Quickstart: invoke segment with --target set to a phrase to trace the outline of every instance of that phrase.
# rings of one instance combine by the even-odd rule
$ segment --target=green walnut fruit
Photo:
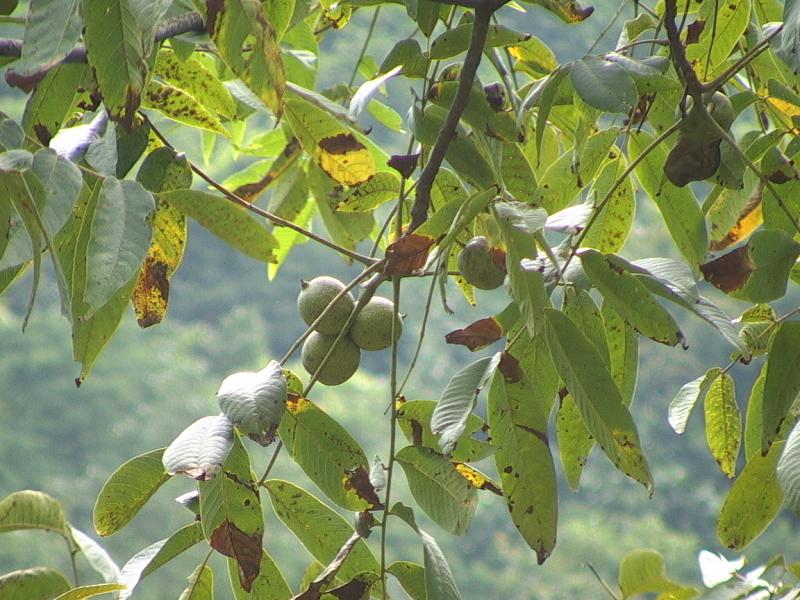
[[[345,382],[356,372],[360,361],[360,350],[347,336],[343,336],[336,345],[329,359],[318,374],[318,381],[326,385],[334,386]],[[335,341],[338,335],[324,335],[314,331],[304,342],[301,353],[302,364],[309,375],[315,373]]]
[[[477,288],[487,290],[495,289],[501,286],[505,278],[505,271],[494,262],[487,240],[484,236],[478,236],[471,239],[462,250],[457,259],[458,269],[466,281]]]
[[[300,316],[307,325],[311,325],[334,299],[345,287],[343,283],[337,279],[327,276],[319,276],[308,282],[301,281],[301,291],[297,299],[297,305]],[[349,292],[338,300],[335,303],[316,327],[315,330],[321,334],[330,335],[338,334],[343,328],[355,305],[355,300]]]
[[[349,332],[350,339],[360,348],[369,351],[376,351],[389,347],[392,343],[392,324],[394,320],[394,340],[399,339],[402,332],[402,322],[399,316],[395,316],[394,304],[391,300],[381,297],[373,297],[362,309],[357,315]]]

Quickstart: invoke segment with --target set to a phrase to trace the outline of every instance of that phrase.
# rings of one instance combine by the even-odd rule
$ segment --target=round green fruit
[[[334,299],[345,287],[343,283],[337,279],[327,276],[319,276],[308,282],[301,281],[301,291],[297,299],[297,305],[300,316],[307,325],[311,325]],[[355,305],[354,297],[349,292],[338,300],[335,303],[316,327],[315,330],[326,335],[338,334],[343,328]]]
[[[693,109],[692,97],[688,97],[686,107],[687,113],[681,125],[681,130],[684,135],[692,139],[700,140],[706,143],[723,139],[716,127],[701,113]],[[703,99],[705,104],[707,114],[712,117],[719,127],[727,132],[732,125],[736,118],[736,112],[728,97],[721,92],[717,91],[710,95],[704,95]]]
[[[487,290],[495,289],[501,286],[505,278],[505,272],[493,261],[488,243],[484,236],[478,236],[471,239],[462,250],[457,259],[458,269],[466,281],[477,288]]]
[[[350,339],[360,348],[369,351],[376,351],[389,347],[392,343],[392,324],[394,320],[394,339],[399,339],[402,332],[402,322],[399,316],[395,316],[394,304],[391,300],[381,297],[373,297],[362,309],[357,315],[349,332]]]
[[[325,385],[334,386],[345,382],[356,372],[360,361],[360,350],[347,336],[343,336],[334,349],[329,359],[319,373],[317,380]],[[308,373],[313,375],[317,370],[333,344],[336,340],[337,335],[324,335],[313,331],[302,346],[301,357],[303,366]]]

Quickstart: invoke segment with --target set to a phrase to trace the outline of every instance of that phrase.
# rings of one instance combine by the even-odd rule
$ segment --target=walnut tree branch
[[[456,133],[458,124],[468,102],[469,96],[482,55],[492,15],[501,4],[494,2],[479,2],[475,0],[475,16],[469,45],[462,69],[456,93],[441,130],[432,149],[428,160],[417,182],[415,198],[411,211],[411,220],[407,232],[411,233],[426,221],[430,200],[431,189],[435,178],[441,166],[450,143]]]
[[[671,57],[676,69],[684,83],[688,93],[694,100],[694,106],[701,106],[702,102],[701,98],[703,91],[703,87],[686,55],[684,47],[676,24],[677,12],[677,0],[666,0],[665,4],[664,25],[669,42]]]

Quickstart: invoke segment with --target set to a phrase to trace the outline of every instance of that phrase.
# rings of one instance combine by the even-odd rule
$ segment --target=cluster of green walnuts
[[[318,371],[317,380],[325,385],[334,386],[346,382],[356,371],[360,362],[361,350],[377,351],[390,347],[394,339],[399,339],[402,332],[402,321],[395,313],[394,303],[387,298],[374,296],[361,308],[343,336],[336,342],[339,335],[346,326],[357,304],[350,291],[335,300],[346,287],[342,282],[330,276],[319,276],[307,282],[302,280],[297,302],[299,314],[307,325],[312,325],[325,310],[324,315],[304,343],[301,352],[303,366],[310,375]],[[323,366],[323,361],[330,350],[332,354]]]

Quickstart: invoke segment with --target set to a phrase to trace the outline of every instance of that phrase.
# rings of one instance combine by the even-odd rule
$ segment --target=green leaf
[[[508,52],[514,60],[513,66],[514,70],[524,72],[535,78],[548,74],[554,70],[559,66],[558,60],[550,47],[536,36],[532,36],[528,39],[508,48]]]
[[[800,371],[797,366],[800,355],[800,321],[788,321],[782,323],[770,342],[763,395],[762,418],[761,453],[766,454],[772,444],[778,437],[780,429],[800,391]]]
[[[751,0],[733,0],[715,5],[711,3],[707,5],[700,5],[696,18],[705,24],[696,43],[688,44],[686,48],[686,56],[697,74],[702,81],[711,79],[720,67],[724,67],[729,56],[740,42],[750,20]]]
[[[162,464],[163,449],[157,449],[130,459],[111,474],[100,491],[93,512],[93,521],[95,529],[100,536],[108,536],[122,529],[138,512],[150,498],[169,478]]]
[[[264,550],[262,554],[259,573],[254,581],[250,592],[245,591],[242,587],[237,574],[238,570],[236,561],[228,559],[228,571],[234,600],[250,600],[254,598],[261,600],[286,600],[292,596],[292,591],[279,569],[268,553]]]
[[[0,576],[0,597],[4,600],[49,600],[69,590],[71,586],[66,578],[59,571],[46,567],[37,567],[29,569],[11,571]]]
[[[396,407],[396,415],[399,425],[409,442],[435,450],[439,448],[436,436],[431,432],[430,421],[437,403],[429,400],[398,401]],[[477,433],[487,433],[488,425],[479,417],[472,412],[468,418],[464,432],[457,441],[451,455],[452,461],[465,462],[472,462],[481,460],[493,454],[495,448],[490,444],[471,436]]]
[[[747,404],[744,438],[745,448],[745,457],[747,461],[756,453],[761,453],[762,428],[762,416],[764,387],[768,362],[765,362],[759,372],[758,376],[752,385]]]
[[[383,171],[377,173],[366,181],[351,189],[348,195],[336,206],[336,210],[347,212],[363,212],[373,210],[381,205],[398,197],[400,183],[398,177],[392,173]]]
[[[733,379],[726,373],[721,373],[711,384],[706,394],[704,403],[706,426],[706,437],[709,448],[723,473],[730,479],[734,478],[741,439],[741,417],[735,396],[735,389]]]
[[[728,492],[717,521],[716,529],[720,542],[727,547],[736,550],[741,550],[758,537],[768,526],[777,515],[783,501],[783,493],[777,479],[776,466],[786,443],[781,441],[773,444],[766,455],[755,453],[748,461]]]
[[[429,54],[430,59],[443,59],[455,56],[467,50],[472,30],[472,23],[465,23],[440,34],[431,42]],[[530,34],[516,31],[501,25],[491,25],[487,33],[486,48],[516,45],[530,38]]]
[[[430,426],[432,431],[438,438],[440,446],[444,454],[451,454],[460,438],[466,429],[469,417],[475,406],[478,396],[483,388],[492,376],[500,360],[500,353],[480,359],[463,368],[451,378],[444,390],[431,417]]]
[[[75,544],[92,568],[107,582],[114,582],[118,581],[120,573],[120,569],[109,555],[106,550],[99,545],[96,541],[75,527],[70,527],[71,536]]]
[[[618,582],[625,599],[650,592],[659,593],[661,597],[668,598],[672,600],[687,600],[697,596],[697,592],[694,588],[683,586],[672,581],[667,576],[663,556],[655,550],[643,549],[645,550],[635,550],[627,554],[620,563]]]
[[[176,190],[158,194],[158,198],[174,206],[220,238],[244,254],[260,261],[275,262],[273,251],[278,245],[273,235],[255,219],[248,214],[246,210],[221,196],[194,190]]]
[[[150,217],[155,208],[153,196],[136,182],[108,177],[103,182],[92,221],[91,235],[87,252],[87,275],[84,299],[87,305],[83,318],[91,317],[114,296],[116,292],[137,275],[149,247],[152,236]]]
[[[663,176],[663,169],[667,156],[666,146],[662,144],[651,151],[637,166],[635,170],[638,181],[647,194],[656,204],[678,249],[693,269],[704,260],[708,243],[705,221],[697,201],[689,187],[677,188]],[[649,134],[640,131],[629,137],[629,156],[631,160],[636,160],[654,139]]]
[[[202,481],[214,478],[222,467],[233,445],[233,427],[230,421],[223,415],[209,416],[199,419],[182,431],[165,450],[162,459],[164,469],[171,475],[182,473]]]
[[[433,537],[417,526],[412,509],[398,503],[392,507],[391,513],[407,522],[417,533],[421,540],[423,547],[425,582],[426,597],[430,600],[462,600],[451,569],[442,551]]]
[[[190,577],[188,577],[189,584],[181,594],[178,600],[209,600],[213,599],[213,592],[214,588],[213,575],[211,568],[204,563],[198,566],[194,571]]]
[[[137,7],[132,0],[83,0],[84,36],[89,63],[93,70],[106,108],[112,119],[121,122],[130,128],[139,105],[148,74],[145,32],[146,24],[140,14],[142,7]]]
[[[155,70],[157,75],[166,82],[189,95],[201,105],[210,111],[228,119],[234,118],[236,109],[234,101],[229,91],[211,70],[198,60],[191,58],[180,60],[175,53],[163,47],[159,52]],[[286,3],[279,1],[278,6]]]
[[[509,380],[500,369],[494,375],[488,397],[488,416],[493,432],[493,439],[498,446],[495,461],[512,521],[527,544],[536,552],[538,563],[542,565],[555,547],[558,509],[556,476],[547,433],[547,413],[557,382],[541,335],[532,341],[523,334],[519,348],[525,348],[519,358],[509,354],[507,359],[518,360],[523,374],[519,381]]]
[[[684,342],[684,336],[671,316],[655,298],[645,285],[632,274],[624,272],[615,265],[613,255],[604,255],[594,250],[586,249],[579,252],[581,263],[587,275],[603,296],[606,302],[627,322],[641,334],[658,342],[673,346]]]
[[[278,480],[268,480],[265,485],[277,516],[319,563],[327,564],[335,557],[339,550],[352,535],[354,530],[344,518],[306,491],[289,482]],[[365,571],[380,572],[380,566],[364,541],[360,540],[340,568],[339,577],[346,581]]]
[[[34,137],[44,144],[48,144],[55,134],[59,131],[80,93],[78,89],[85,76],[89,71],[88,65],[76,63],[63,63],[52,69],[36,87],[29,97],[22,118],[22,125],[26,134]]]
[[[80,0],[33,0],[30,4],[27,16],[21,58],[13,63],[8,72],[8,81],[13,85],[26,80],[30,76],[45,71],[59,63],[75,46],[79,40],[83,24],[80,14]]]
[[[204,533],[212,548],[237,562],[240,583],[245,591],[250,592],[254,581],[259,574],[263,551],[262,544],[264,523],[260,498],[252,470],[250,458],[238,435],[233,435],[233,446],[225,461],[222,474],[209,481],[203,481],[199,484],[200,498],[200,515]]]
[[[282,105],[286,82],[284,69],[276,31],[265,16],[262,4],[259,0],[235,0],[228,2],[209,5],[206,21],[211,28],[210,34],[223,60],[235,75],[244,82],[267,107],[279,118],[282,112]],[[248,54],[242,50],[247,45],[251,50]]]
[[[408,446],[397,452],[396,459],[403,468],[412,494],[420,507],[435,522],[448,532],[457,535],[465,535],[478,503],[477,489],[462,476],[448,459],[434,451],[420,446]]]
[[[610,305],[603,303],[601,311],[604,322],[609,352],[609,359],[610,371],[615,382],[621,393],[623,404],[630,406],[633,400],[637,382],[639,353],[638,342],[638,335]]]
[[[200,522],[195,522],[180,529],[167,538],[154,543],[135,554],[122,567],[118,581],[128,587],[119,594],[119,600],[127,600],[131,595],[140,581],[174,558],[204,539],[202,528]]]
[[[584,101],[591,106],[600,110],[615,113],[628,113],[638,103],[638,94],[635,83],[629,74],[617,64],[604,59],[588,56],[573,63],[571,67],[571,77],[574,88]]]
[[[582,242],[582,246],[594,248],[603,253],[612,253],[619,252],[624,246],[633,225],[636,205],[632,180],[628,177],[613,193],[609,201],[600,211],[594,223]],[[595,202],[599,202],[604,197],[624,168],[623,160],[609,162],[604,166],[593,182],[589,195]],[[620,152],[617,148],[614,152]]]
[[[549,115],[559,96],[561,88],[570,72],[571,64],[561,65],[534,87],[523,103],[525,108],[538,107],[535,131],[535,152],[537,159],[535,167],[539,166],[542,149],[542,143],[548,129],[547,125]],[[531,158],[531,163],[535,162]]]
[[[366,107],[372,98],[388,80],[395,76],[402,70],[399,65],[376,77],[362,83],[353,95],[350,101],[348,112],[352,118],[357,119]]]
[[[635,424],[628,410],[622,403],[620,393],[600,355],[594,346],[570,319],[561,312],[554,309],[545,309],[547,338],[556,368],[576,402],[586,425],[592,435],[612,462],[624,473],[644,485],[652,493],[653,481],[640,444]]]
[[[427,72],[429,60],[423,53],[418,41],[414,39],[404,39],[396,43],[388,53],[380,67],[379,72],[384,73],[388,72],[396,66],[402,66],[401,74],[410,78],[424,78]]]
[[[780,486],[785,496],[785,503],[796,513],[800,513],[800,425],[795,425],[788,437],[783,451],[778,462],[776,471]]]
[[[277,227],[272,231],[278,246],[274,254],[275,258],[275,262],[269,262],[267,266],[268,280],[273,281],[278,272],[287,259],[292,248],[296,245],[304,242],[308,239],[300,233],[287,227]],[[308,229],[312,219],[313,214],[316,204],[314,198],[308,198],[293,222],[299,226]],[[306,197],[308,192],[306,189]]]
[[[582,21],[590,16],[594,12],[594,8],[590,5],[585,7],[577,0],[525,0],[541,6],[553,13],[565,22],[569,24],[574,24]]]
[[[319,488],[334,502],[345,509],[357,512],[380,506],[380,501],[369,481],[369,466],[367,458],[357,441],[335,420],[309,400],[301,397],[292,396],[287,404],[287,411],[278,430],[279,435],[293,459]]]
[[[264,5],[265,16],[267,20],[273,27],[279,40],[290,26],[292,21],[293,14],[298,8],[295,6],[296,0],[281,0],[283,1],[266,3]]]
[[[82,600],[118,591],[124,590],[124,585],[116,583],[106,583],[102,584],[87,585],[74,588],[69,591],[62,594],[52,600]]]
[[[705,396],[712,384],[721,375],[721,369],[715,367],[710,369],[702,376],[685,384],[678,392],[670,403],[668,413],[668,421],[673,430],[678,434],[684,433],[688,420],[695,405],[701,396]]]
[[[49,495],[37,491],[25,490],[12,493],[0,502],[0,533],[18,530],[35,529],[53,532],[67,539],[71,538],[69,526],[61,504]]]
[[[522,133],[517,126],[516,120],[512,113],[502,110],[498,110],[492,105],[484,88],[478,85],[473,85],[470,89],[468,100],[461,119],[474,130],[490,137],[508,142],[520,142],[523,138]],[[436,83],[431,86],[427,97],[440,108],[449,109],[456,97],[458,82],[454,81],[443,80]]]
[[[395,577],[401,585],[404,591],[410,596],[412,600],[427,600],[427,593],[425,585],[425,571],[423,566],[419,564],[407,561],[397,561],[387,566],[387,571]]]

